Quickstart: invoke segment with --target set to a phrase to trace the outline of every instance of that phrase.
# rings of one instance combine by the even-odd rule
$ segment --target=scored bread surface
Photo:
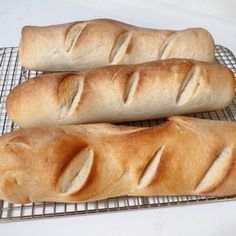
[[[108,65],[121,64],[134,64],[163,59],[174,58],[183,58],[199,60],[209,62],[215,62],[214,51],[215,47],[213,38],[208,31],[202,28],[191,28],[179,31],[147,29],[130,25],[110,19],[94,19],[94,20],[74,22],[65,24],[41,27],[37,26],[25,26],[22,30],[22,34],[19,49],[19,60],[24,67],[35,70],[48,71],[74,71]]]
[[[124,195],[139,196],[164,195],[183,195],[190,194],[225,195],[236,194],[236,138],[236,124],[232,122],[203,120],[185,117],[172,117],[168,122],[152,128],[116,126],[107,124],[50,127],[44,128],[31,128],[15,131],[0,137],[0,198],[12,202],[20,203],[50,201],[65,202],[76,202],[89,201]]]
[[[12,90],[8,96],[6,105],[8,114],[13,121],[22,127],[30,127],[37,126],[105,122],[118,122],[139,120],[152,119],[173,115],[186,114],[197,112],[210,111],[220,109],[228,105],[232,100],[234,95],[235,83],[234,74],[225,66],[184,59],[167,59],[169,60],[158,61],[135,65],[116,65],[103,67],[82,72],[76,72],[48,74],[41,75],[35,78],[27,80]]]

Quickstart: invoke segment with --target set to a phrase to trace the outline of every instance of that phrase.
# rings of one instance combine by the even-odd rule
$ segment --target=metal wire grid
[[[81,215],[93,213],[110,212],[135,209],[172,206],[178,205],[180,206],[192,204],[215,202],[230,200],[236,200],[236,196],[209,197],[205,196],[163,196],[159,197],[155,196],[147,197],[129,197],[125,196],[87,203],[50,203],[46,202],[21,205],[22,204],[13,204],[0,200],[0,222],[10,222],[20,220],[55,217],[60,216],[77,215]],[[5,106],[6,98],[10,90],[20,83],[29,78],[30,78],[35,76],[42,72],[27,70],[20,65],[18,59],[18,47],[9,47],[5,48],[0,48],[0,130],[1,134],[9,132],[18,127],[7,117]],[[224,109],[213,112],[199,113],[191,116],[208,119],[221,120],[235,121],[236,115],[236,96],[230,105]],[[218,63],[227,65],[234,73],[236,76],[236,59],[232,52],[223,46],[217,45],[215,52],[216,59]],[[122,123],[128,125],[147,126],[151,126],[162,123],[166,120],[164,119],[160,119],[158,120],[154,120]]]

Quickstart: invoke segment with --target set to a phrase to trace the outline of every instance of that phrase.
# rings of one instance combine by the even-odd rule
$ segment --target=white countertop
[[[194,206],[174,207],[156,209],[152,209],[129,211],[92,215],[61,218],[30,221],[14,223],[0,224],[0,234],[4,236],[14,235],[47,236],[75,235],[84,236],[88,235],[105,236],[128,236],[132,235],[139,236],[161,236],[165,235],[170,236],[235,236],[236,232],[236,225],[235,221],[236,217],[236,202],[229,202],[225,203],[214,203]]]
[[[159,3],[153,0],[135,0],[131,1],[119,0],[100,0],[78,1],[74,0],[54,1],[38,1],[24,0],[20,1],[12,0],[10,1],[0,0],[0,47],[9,46],[17,46],[19,40],[21,27],[28,24],[35,25],[41,25],[61,23],[82,19],[87,19],[100,17],[105,18],[112,18],[138,25],[156,28],[161,28],[178,29],[198,26],[207,28],[212,34],[215,39],[216,43],[226,46],[236,54],[236,23],[234,19],[228,19],[215,16],[210,16],[195,12]],[[15,223],[1,224],[0,229],[0,235],[53,235],[57,236],[62,235],[123,235],[175,235],[220,236],[224,235],[229,236],[236,236],[236,201],[231,202],[215,203],[191,206],[140,210],[82,216],[30,221]]]

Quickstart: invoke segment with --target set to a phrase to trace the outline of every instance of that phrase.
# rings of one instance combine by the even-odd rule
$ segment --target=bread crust
[[[210,111],[220,109],[228,105],[233,98],[235,85],[234,74],[225,66],[183,59],[169,59],[136,65],[118,65],[108,66],[76,73],[71,72],[67,73],[44,74],[32,79],[27,80],[12,90],[8,96],[6,105],[8,114],[12,120],[22,127],[32,127],[37,126],[71,124],[106,122],[118,122],[139,120],[152,119],[173,115],[186,114],[197,112]]]
[[[161,125],[150,128],[117,126],[106,124],[100,124],[21,129],[0,137],[0,198],[10,202],[21,203],[48,201],[67,202],[78,202],[98,200],[122,195],[139,196],[164,195],[193,195],[197,194],[216,195],[227,195],[236,194],[236,139],[236,122],[213,121],[184,117],[171,117],[169,121]]]
[[[81,21],[58,25],[54,25],[41,27],[37,26],[25,26],[22,31],[19,49],[19,60],[24,67],[35,70],[44,71],[74,71],[108,65],[117,64],[135,64],[162,59],[175,58],[183,58],[192,59],[210,62],[215,62],[214,51],[215,47],[213,38],[208,31],[202,28],[193,28],[177,31],[151,29],[138,27],[130,25],[117,21],[109,19],[95,19],[87,21]]]

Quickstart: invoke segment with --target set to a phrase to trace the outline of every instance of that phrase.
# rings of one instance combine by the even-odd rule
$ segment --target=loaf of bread
[[[215,110],[228,106],[234,95],[235,82],[233,73],[226,67],[221,65],[211,64],[191,60],[179,59],[167,59],[169,60],[158,61],[137,65],[117,65],[104,67],[77,73],[69,73],[47,74],[28,80],[21,84],[11,91],[8,97],[6,106],[8,114],[13,121],[22,127],[29,127],[51,125],[76,124],[102,122],[118,122],[151,119],[173,115]]]
[[[183,117],[172,117],[170,121],[159,126],[149,128],[117,126],[106,124],[50,127],[46,128],[31,128],[19,130],[0,137],[0,198],[11,202],[22,203],[48,201],[65,202],[79,202],[96,200],[123,195],[145,196],[158,195],[199,195],[203,194],[210,195],[227,195],[236,194],[236,122],[230,122],[205,120]]]
[[[105,19],[94,19],[96,20],[74,22],[65,24],[48,26],[46,27],[26,26],[23,28],[19,51],[19,58],[22,65],[27,68],[44,71],[74,71],[107,65],[118,64],[136,64],[160,59],[175,58],[185,58],[205,61],[210,62],[214,62],[214,50],[215,46],[211,35],[207,30],[200,28],[192,28],[179,31],[163,30],[157,30],[137,27],[113,20]]]

